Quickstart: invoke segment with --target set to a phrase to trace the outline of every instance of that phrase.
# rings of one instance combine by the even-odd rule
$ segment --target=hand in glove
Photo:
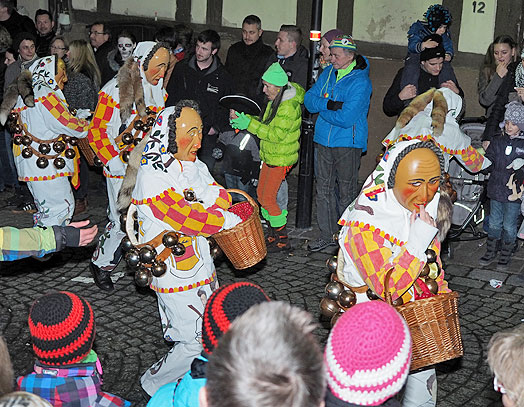
[[[235,129],[242,130],[246,130],[251,122],[251,118],[246,115],[243,113],[238,114],[237,112],[238,117],[234,119],[231,119],[230,122],[231,126]]]
[[[343,108],[343,102],[339,101],[328,100],[327,105],[327,109],[329,110],[336,111]]]
[[[77,118],[82,119],[86,119],[91,116],[92,113],[91,112],[89,109],[78,109],[76,115]]]
[[[520,168],[524,166],[524,159],[522,158],[516,158],[512,161],[511,165],[510,163],[506,168],[509,169],[519,170]]]
[[[52,226],[55,233],[55,238],[57,241],[57,248],[68,247],[75,247],[86,246],[92,242],[98,231],[97,225],[94,225],[88,228],[84,228],[89,225],[89,220],[71,223],[67,226]]]
[[[218,209],[218,211],[222,213],[224,217],[224,223],[222,229],[223,230],[231,229],[232,228],[238,224],[242,222],[242,220],[239,216],[234,213],[222,209]]]

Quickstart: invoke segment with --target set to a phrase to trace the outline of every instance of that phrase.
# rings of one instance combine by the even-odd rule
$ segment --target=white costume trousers
[[[34,199],[38,211],[33,216],[34,222],[34,226],[47,227],[55,225],[63,226],[69,224],[72,218],[74,210],[75,202],[68,177],[59,177],[51,180],[41,181],[28,181],[27,185]]]

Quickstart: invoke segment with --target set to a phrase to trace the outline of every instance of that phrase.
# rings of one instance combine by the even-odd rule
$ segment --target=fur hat
[[[504,117],[504,121],[500,125],[501,128],[504,128],[505,122],[509,121],[518,126],[521,131],[524,131],[524,105],[516,101],[513,101],[506,105],[506,109]]]
[[[380,405],[400,391],[406,380],[410,369],[411,357],[411,338],[409,329],[406,322],[393,307],[382,301],[368,301],[353,306],[338,319],[329,336],[325,350],[325,362],[327,370],[328,389],[335,398],[351,405],[370,406]],[[341,403],[329,403],[329,396],[325,407]]]
[[[88,302],[83,298],[70,292],[63,291],[45,295],[34,302],[30,310],[28,322],[34,350],[36,356],[43,364],[53,366],[69,365],[80,362],[90,353],[95,337],[95,323],[93,310]]]
[[[219,339],[229,328],[233,320],[246,311],[252,306],[259,303],[269,301],[269,297],[265,293],[259,286],[249,282],[238,282],[223,286],[214,291],[208,300],[204,311],[202,329],[202,341],[204,350],[210,355],[218,343]]]

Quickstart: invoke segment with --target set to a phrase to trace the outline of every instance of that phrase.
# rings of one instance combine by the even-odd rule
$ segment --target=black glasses
[[[53,46],[50,47],[51,50],[63,50],[61,51],[68,49],[64,47],[58,47],[53,45]]]

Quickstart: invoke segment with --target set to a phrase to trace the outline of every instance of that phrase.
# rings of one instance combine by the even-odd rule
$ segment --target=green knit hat
[[[276,62],[269,66],[269,67],[262,76],[262,80],[263,80],[273,85],[278,86],[285,86],[288,82],[288,77],[286,73],[279,63]]]

